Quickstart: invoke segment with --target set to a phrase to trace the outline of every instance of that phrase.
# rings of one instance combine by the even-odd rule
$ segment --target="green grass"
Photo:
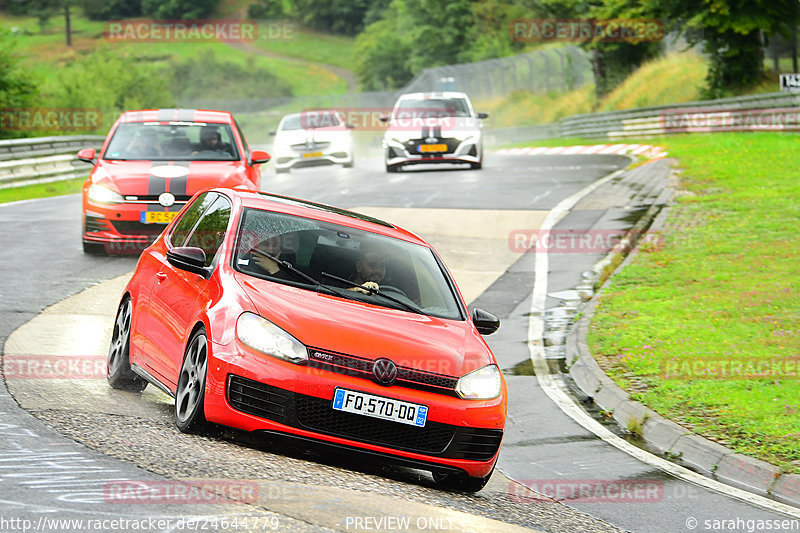
[[[81,193],[82,185],[86,178],[76,178],[74,179],[42,184],[38,184],[12,188],[0,189],[0,203],[5,203],[23,200],[34,199],[71,194]]]
[[[156,63],[166,63],[171,59],[184,59],[213,53],[218,60],[244,65],[254,65],[268,69],[276,76],[289,84],[294,95],[337,94],[347,92],[347,81],[323,66],[323,60],[293,61],[260,55],[257,46],[264,39],[260,39],[251,46],[246,42],[243,49],[219,42],[172,43],[168,42],[119,42],[109,43],[102,37],[105,23],[86,20],[78,9],[74,9],[71,19],[73,30],[73,45],[70,49],[65,46],[64,22],[62,17],[53,17],[44,32],[40,32],[35,17],[16,17],[0,12],[0,26],[18,29],[19,43],[17,51],[29,56],[28,67],[43,80],[53,77],[57,69],[77,55],[90,54],[99,44],[107,44],[140,60]],[[345,50],[345,45],[333,46],[334,39],[322,34],[319,39],[321,43],[327,43],[330,50]],[[296,30],[301,37],[293,46],[298,49],[303,46],[303,39],[311,39],[311,32]]]
[[[747,133],[679,136],[654,140],[680,161],[684,170],[680,185],[686,192],[672,209],[661,240],[645,247],[632,264],[616,275],[602,296],[589,334],[590,347],[606,371],[636,399],[660,413],[736,451],[780,465],[788,471],[800,472],[800,381],[795,374],[793,379],[702,379],[698,376],[667,379],[663,371],[669,362],[744,359],[755,362],[799,357],[800,353],[800,288],[797,283],[800,260],[800,183],[796,179],[800,156],[800,137],[793,135]]]
[[[313,32],[299,27],[295,24],[288,22],[281,22],[259,21],[259,39],[253,43],[262,50],[314,63],[326,64],[348,69],[352,69],[355,62],[354,44],[356,40],[351,37]]]

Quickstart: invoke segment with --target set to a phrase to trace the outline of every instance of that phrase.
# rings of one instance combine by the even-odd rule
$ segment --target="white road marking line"
[[[544,356],[544,343],[543,339],[545,307],[547,292],[547,280],[549,259],[547,253],[536,253],[535,262],[535,282],[532,290],[527,343],[537,379],[543,391],[563,412],[584,428],[594,434],[607,443],[644,463],[657,468],[687,482],[698,485],[713,491],[768,510],[800,518],[800,509],[764,497],[711,479],[668,461],[636,447],[613,433],[589,415],[573,401],[562,381],[549,373],[549,369]],[[544,232],[553,228],[579,200],[624,171],[618,170],[600,179],[560,202],[549,212],[539,229]]]

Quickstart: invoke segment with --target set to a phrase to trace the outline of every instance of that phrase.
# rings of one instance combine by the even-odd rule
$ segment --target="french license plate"
[[[424,428],[429,410],[427,406],[349,390],[337,388],[334,395],[332,407],[336,410],[358,414],[388,420]]]
[[[418,146],[419,153],[443,152],[447,152],[447,144],[423,144]]]
[[[323,153],[321,152],[307,152],[309,153],[304,153],[303,156],[305,158],[309,158],[322,157]]]
[[[141,213],[140,218],[140,222],[149,224],[152,223],[170,223],[176,216],[178,212],[149,211],[146,211]]]

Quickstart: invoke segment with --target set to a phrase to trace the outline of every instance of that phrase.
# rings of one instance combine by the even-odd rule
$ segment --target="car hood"
[[[306,346],[371,359],[385,357],[394,361],[397,365],[450,376],[460,376],[493,362],[488,347],[469,321],[448,320],[372,305],[259,279],[238,273],[237,279],[259,314],[291,334]]]
[[[92,183],[109,187],[124,195],[156,195],[167,191],[179,196],[190,196],[203,189],[211,187],[233,187],[247,183],[245,178],[244,165],[239,161],[226,162],[208,161],[185,162],[157,161],[115,161],[101,160],[92,172]]]
[[[297,130],[287,130],[279,132],[276,136],[274,143],[274,147],[283,147],[297,144],[301,144],[317,142],[334,142],[343,140],[349,138],[351,134],[349,130],[342,128],[328,128],[329,129]]]
[[[439,118],[413,119],[393,118],[390,122],[385,134],[385,138],[406,139],[415,139],[432,137],[450,137],[463,138],[470,135],[477,135],[481,130],[481,124],[479,119],[468,117],[443,117]]]

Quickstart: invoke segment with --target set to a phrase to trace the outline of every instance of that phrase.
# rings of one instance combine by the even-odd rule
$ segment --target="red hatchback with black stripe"
[[[262,151],[251,151],[233,116],[229,112],[185,109],[163,109],[157,110],[128,111],[122,114],[111,129],[98,156],[93,148],[81,150],[77,156],[81,160],[95,165],[83,188],[83,248],[86,253],[139,253],[155,239],[195,193],[206,188],[218,186],[259,190],[261,174],[259,165],[270,160],[270,155]]]

